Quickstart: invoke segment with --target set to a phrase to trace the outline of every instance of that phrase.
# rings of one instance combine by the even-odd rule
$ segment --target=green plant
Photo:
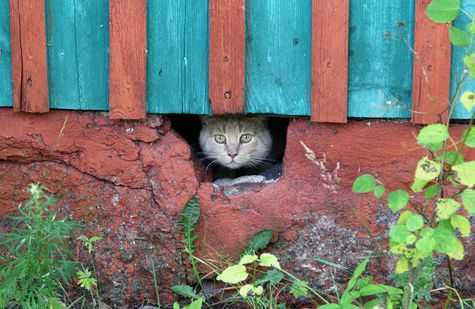
[[[295,299],[303,297],[314,303],[313,297],[318,297],[322,302],[328,303],[319,293],[309,286],[307,282],[296,277],[282,268],[276,256],[268,253],[262,253],[259,257],[255,254],[242,256],[239,263],[230,266],[225,269],[218,275],[216,279],[228,284],[228,289],[235,289],[239,294],[231,299],[247,303],[250,308],[285,308],[285,303],[279,303],[279,295],[287,288]]]
[[[47,189],[39,184],[31,184],[26,190],[31,197],[25,204],[18,207],[20,215],[9,217],[15,224],[10,233],[0,233],[0,241],[1,249],[9,253],[0,257],[0,307],[4,309],[11,300],[23,308],[55,308],[59,306],[60,292],[62,284],[69,282],[78,264],[71,259],[72,255],[70,249],[72,233],[79,225],[66,217],[58,218],[58,213],[51,208],[60,198],[46,194]]]
[[[181,220],[178,222],[181,227],[180,233],[184,236],[182,241],[184,245],[184,252],[187,252],[189,262],[192,268],[193,274],[196,281],[200,284],[202,280],[200,272],[197,266],[197,261],[194,255],[196,249],[193,243],[198,237],[194,232],[198,220],[200,215],[200,207],[198,199],[196,197],[192,197],[187,203],[184,207],[181,213]]]
[[[346,288],[340,298],[337,294],[338,304],[327,304],[319,307],[319,309],[336,309],[340,308],[344,309],[361,308],[392,308],[398,301],[403,291],[394,287],[386,285],[375,283],[372,277],[363,277],[363,273],[366,268],[370,258],[366,258],[359,266],[357,266]]]
[[[81,241],[84,247],[87,248],[88,252],[90,255],[90,262],[93,268],[92,272],[88,269],[81,263],[82,270],[78,270],[76,274],[78,280],[78,284],[89,293],[93,306],[99,303],[101,305],[99,293],[97,285],[97,281],[93,274],[97,274],[94,259],[92,254],[95,246],[98,242],[102,240],[102,237],[96,236],[88,237],[84,235],[80,235],[77,240]],[[107,308],[104,304],[102,307]]]
[[[370,174],[365,174],[357,178],[353,185],[353,192],[360,193],[373,192],[376,198],[384,198],[392,212],[400,214],[396,225],[390,226],[390,252],[398,257],[395,270],[396,274],[407,274],[403,304],[403,308],[409,308],[415,298],[420,299],[421,291],[414,291],[415,286],[414,281],[417,268],[423,266],[423,261],[439,254],[447,255],[449,274],[449,284],[453,287],[451,260],[462,260],[464,256],[464,247],[460,238],[468,238],[472,228],[466,214],[475,215],[475,161],[465,161],[462,152],[467,147],[475,148],[475,131],[473,127],[475,115],[475,109],[472,113],[467,128],[460,139],[456,140],[449,132],[450,122],[456,102],[460,98],[461,103],[469,113],[475,106],[475,92],[467,91],[460,95],[461,89],[468,76],[475,79],[475,54],[473,48],[475,29],[475,17],[460,8],[460,0],[433,0],[426,9],[426,13],[431,20],[438,23],[451,23],[461,12],[471,18],[465,30],[448,25],[452,45],[467,48],[467,54],[463,60],[465,67],[459,80],[454,95],[451,99],[447,120],[443,123],[433,124],[423,127],[417,137],[417,143],[427,149],[427,154],[420,159],[415,169],[414,180],[410,192],[403,189],[397,189],[385,194],[386,189],[383,183]]]

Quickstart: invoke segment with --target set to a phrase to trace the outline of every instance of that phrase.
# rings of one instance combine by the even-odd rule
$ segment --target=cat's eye
[[[251,141],[252,139],[252,135],[250,134],[244,134],[242,135],[241,135],[240,139],[241,143],[247,143]]]
[[[220,144],[221,144],[225,143],[226,139],[226,137],[225,136],[220,134],[216,134],[214,137],[216,142]]]

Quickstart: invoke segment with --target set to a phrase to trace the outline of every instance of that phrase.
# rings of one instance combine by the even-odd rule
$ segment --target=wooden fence
[[[282,1],[221,0],[9,0],[0,2],[0,106],[12,106],[18,112],[48,112],[50,108],[94,110],[109,110],[112,119],[144,119],[147,113],[191,113],[200,114],[259,113],[289,115],[308,115],[316,122],[347,122],[347,117],[400,118],[412,117],[413,123],[431,123],[447,113],[450,91],[455,88],[449,77],[462,69],[462,64],[457,63],[451,68],[451,49],[446,26],[432,24],[423,13],[430,0],[417,0],[415,4],[407,0],[382,1],[378,0],[291,0]],[[455,118],[468,118],[463,110],[456,107]],[[465,0],[462,5],[469,7],[475,5],[475,0]],[[454,49],[454,56],[460,55],[460,51]],[[466,21],[455,21],[463,25]]]

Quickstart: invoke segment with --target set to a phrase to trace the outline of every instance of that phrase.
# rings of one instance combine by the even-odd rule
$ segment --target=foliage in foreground
[[[427,154],[420,159],[415,169],[414,178],[410,193],[404,189],[387,190],[383,183],[370,174],[364,174],[357,178],[353,185],[353,193],[373,193],[375,197],[385,199],[392,212],[399,214],[398,223],[390,227],[390,252],[398,257],[395,273],[404,276],[398,278],[405,283],[405,291],[402,304],[404,308],[414,307],[413,300],[430,299],[430,294],[418,290],[414,291],[414,280],[416,273],[422,275],[433,270],[425,269],[424,261],[429,261],[434,257],[441,254],[447,257],[450,277],[446,288],[449,294],[445,307],[449,305],[453,291],[453,280],[451,273],[451,260],[462,260],[465,255],[462,239],[470,236],[472,226],[467,216],[475,214],[475,161],[465,161],[462,151],[468,147],[475,148],[475,131],[473,127],[475,111],[473,111],[466,129],[459,140],[449,134],[450,120],[462,87],[468,75],[475,80],[475,53],[472,52],[475,32],[475,18],[460,8],[460,0],[433,0],[425,10],[429,18],[438,23],[451,23],[461,12],[471,18],[465,30],[448,25],[452,45],[466,48],[467,54],[463,60],[465,67],[450,105],[450,109],[445,123],[432,124],[422,128],[417,137],[417,144],[427,149]],[[460,96],[460,102],[469,114],[475,106],[475,92],[467,91]],[[427,291],[427,287],[431,287],[432,278],[426,276],[429,286],[419,288]]]
[[[11,300],[23,308],[55,308],[59,306],[58,301],[60,297],[60,287],[69,281],[75,273],[76,263],[71,258],[70,244],[72,233],[78,226],[75,222],[69,221],[67,216],[57,219],[57,213],[50,208],[59,198],[45,193],[46,188],[36,184],[31,184],[27,190],[31,198],[25,204],[18,207],[21,216],[9,217],[15,224],[10,233],[0,233],[0,243],[2,252],[9,252],[0,258],[0,307],[4,309]]]

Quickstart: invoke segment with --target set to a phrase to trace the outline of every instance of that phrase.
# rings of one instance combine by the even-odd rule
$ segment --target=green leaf
[[[242,265],[234,265],[225,269],[216,279],[222,281],[226,283],[234,284],[238,283],[247,279],[248,275],[247,270],[246,272],[246,267]]]
[[[187,306],[186,306],[181,309],[201,309],[202,307],[203,302],[204,298],[202,297],[198,299],[197,299]]]
[[[262,266],[267,267],[271,267],[271,266],[276,268],[279,269],[281,268],[277,258],[273,255],[268,253],[262,253],[259,259],[259,265]]]
[[[422,228],[421,234],[420,232],[421,237],[430,237],[434,235],[434,229],[430,228],[431,227],[427,227],[423,229]]]
[[[374,194],[376,198],[380,198],[384,195],[385,189],[384,185],[379,185],[374,188]]]
[[[452,21],[458,16],[460,9],[460,4],[459,0],[433,0],[428,6],[425,11],[428,17],[433,21],[437,23],[447,23]]]
[[[466,145],[471,148],[475,148],[475,128],[474,130],[473,126],[469,132],[468,129],[464,131],[464,135],[463,133],[462,138],[463,140],[466,136],[465,145]],[[457,164],[460,163],[462,162],[457,162]],[[468,137],[467,135],[468,133]]]
[[[359,278],[362,274],[363,272],[366,268],[369,261],[369,259],[367,258],[357,266],[353,274],[352,278]]]
[[[291,293],[294,297],[295,298],[302,297],[300,296],[307,297],[308,295],[308,293],[307,282],[298,280],[293,282],[295,283],[290,287],[290,291]]]
[[[199,296],[194,292],[192,287],[188,285],[175,285],[170,289],[176,294],[185,297],[195,299],[199,298]]]
[[[452,170],[454,170],[457,174],[457,181],[458,181],[463,184],[470,188],[474,186],[475,184],[475,161],[469,161],[471,162],[466,162],[453,166],[452,165]]]
[[[356,193],[366,193],[371,191],[375,187],[376,181],[376,180],[373,175],[369,174],[365,174],[360,176],[354,181],[352,188],[352,191]]]
[[[430,181],[426,180],[414,179],[414,183],[411,185],[411,189],[412,191],[417,193],[422,191],[424,188]]]
[[[468,112],[472,111],[471,110],[475,105],[475,92],[466,91],[461,95],[460,100],[462,104],[467,111]],[[467,62],[472,66],[468,68],[471,70],[475,69],[475,54],[471,54],[472,57],[468,58],[466,58],[470,56],[467,56],[464,60],[465,63],[468,67]]]
[[[270,282],[270,283],[275,285],[282,281],[283,277],[284,279],[284,274],[276,269],[271,269],[267,271],[266,272],[261,278],[260,278],[256,280],[255,284],[258,285],[262,284],[266,282]]]
[[[257,255],[244,255],[240,260],[239,265],[241,265],[250,264],[254,262],[258,259]]]
[[[446,253],[450,257],[458,260],[462,260],[464,256],[464,248],[461,242],[457,238],[452,227],[450,222],[447,220],[443,220],[439,222],[439,224],[434,231],[434,237],[436,244],[434,248],[436,252]]]
[[[417,241],[416,243],[416,247],[418,250],[423,252],[426,253],[432,254],[435,245],[435,241],[434,238],[430,237],[424,237]]]
[[[403,291],[397,288],[395,288],[391,286],[380,284],[369,284],[359,290],[360,295],[364,297],[365,296],[370,296],[374,295],[383,294],[398,295],[403,293]]]
[[[463,162],[463,155],[461,154],[460,153],[457,157],[457,152],[453,151],[446,151],[444,152],[435,158],[435,160],[439,161],[443,161],[444,163],[451,164],[458,164]],[[455,162],[453,161],[456,160]]]
[[[324,304],[326,305],[318,306],[318,309],[341,309],[341,308],[340,304]]]
[[[419,215],[411,215],[407,220],[407,221],[406,225],[408,230],[413,232],[418,230],[422,228],[424,224],[423,218]]]
[[[438,184],[433,184],[426,189],[424,193],[427,200],[429,200],[436,196],[440,191],[440,185]]]
[[[250,284],[246,284],[240,288],[239,293],[243,298],[250,296],[258,295],[258,296],[262,294],[263,292],[263,287],[261,286],[255,287],[254,285]]]
[[[466,25],[466,29],[469,33],[474,34],[475,34],[475,23],[472,21],[470,22]]]
[[[174,302],[173,305],[173,309],[180,309],[181,308],[178,302]]]
[[[439,219],[440,220],[449,219],[460,207],[458,202],[451,198],[441,198],[443,199],[438,199],[436,203],[436,212]]]
[[[409,200],[409,194],[405,191],[400,189],[391,192],[388,197],[388,205],[394,214],[395,213],[400,210],[404,208],[407,204]]]
[[[398,222],[396,222],[400,225],[402,225],[406,224],[408,218],[414,214],[410,211],[404,211],[399,217]]]
[[[271,241],[273,237],[273,232],[270,230],[263,230],[255,234],[248,240],[247,239],[248,246],[244,251],[242,255],[253,254],[267,247]]]
[[[468,34],[464,31],[460,29],[453,26],[449,26],[449,34],[451,43],[455,46],[464,47],[468,46],[470,43],[470,38]]]
[[[395,272],[397,274],[401,274],[407,272],[409,269],[409,265],[408,261],[405,257],[401,257],[398,261],[396,265]]]
[[[432,124],[422,128],[419,133],[417,139],[417,143],[422,146],[427,148],[429,146],[443,142],[450,137],[446,126],[442,124]]]
[[[471,226],[470,222],[466,217],[459,215],[455,215],[451,217],[451,224],[454,229],[458,229],[462,237],[469,237],[470,235],[471,230]]]
[[[410,236],[412,235],[404,225],[393,225],[390,229],[390,239],[393,241],[397,243],[401,243],[405,244]]]
[[[416,169],[415,175],[415,179],[429,181],[434,179],[438,177],[442,169],[440,164],[436,162],[431,160],[426,156],[421,159],[418,163]]]
[[[475,190],[469,189],[465,189],[461,194],[462,202],[465,209],[466,210],[471,214],[475,216]]]

